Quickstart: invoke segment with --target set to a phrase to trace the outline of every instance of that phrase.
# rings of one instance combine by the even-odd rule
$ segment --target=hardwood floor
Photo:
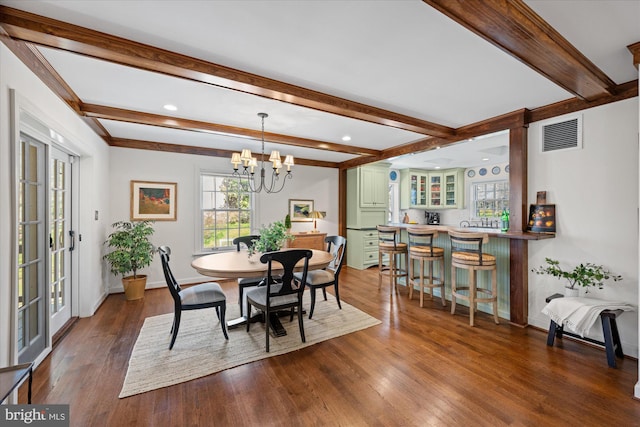
[[[143,301],[126,302],[123,295],[111,295],[92,318],[81,318],[34,373],[33,403],[70,403],[71,426],[243,426],[266,425],[298,426],[317,425],[344,426],[499,426],[640,425],[640,402],[632,398],[638,370],[636,359],[618,359],[618,369],[608,368],[604,351],[565,339],[553,348],[547,347],[545,331],[511,326],[505,321],[495,326],[490,315],[479,313],[475,327],[468,326],[468,310],[461,306],[453,317],[438,301],[427,301],[421,310],[418,300],[409,301],[406,290],[401,289],[399,296],[390,297],[387,285],[378,292],[376,270],[359,271],[344,267],[341,276],[341,299],[382,320],[382,324],[297,351],[230,369],[201,379],[118,400],[132,348],[145,317],[172,312],[172,301],[167,289],[148,290]],[[238,299],[234,282],[223,284],[229,301]],[[19,403],[26,403],[26,385],[20,387]]]

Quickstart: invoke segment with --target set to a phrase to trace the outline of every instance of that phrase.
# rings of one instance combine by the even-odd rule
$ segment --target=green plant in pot
[[[282,221],[277,221],[266,226],[264,226],[259,230],[260,238],[254,241],[255,243],[249,250],[249,257],[255,253],[260,253],[280,250],[285,244],[287,240],[293,240],[295,237],[290,234]]]
[[[287,230],[290,230],[291,228],[292,227],[290,214],[287,214],[285,217],[284,225]]]
[[[126,298],[128,300],[141,299],[144,295],[147,276],[138,274],[139,270],[150,265],[154,257],[155,249],[148,238],[154,233],[153,222],[149,221],[130,222],[126,221],[120,221],[113,224],[114,231],[108,237],[104,243],[112,250],[103,257],[109,263],[111,272],[115,275],[121,275]]]
[[[586,288],[585,293],[588,293],[590,287],[595,287],[602,289],[606,280],[610,280],[617,281],[622,280],[622,276],[613,273],[606,269],[602,265],[598,265],[591,263],[582,263],[576,266],[571,270],[566,270],[561,267],[559,261],[548,258],[544,258],[547,264],[533,269],[531,271],[541,275],[550,275],[557,278],[566,280],[565,287],[567,296],[571,295],[577,296],[578,287],[582,287]]]

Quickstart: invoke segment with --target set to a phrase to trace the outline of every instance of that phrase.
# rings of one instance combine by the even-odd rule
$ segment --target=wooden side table
[[[547,346],[553,346],[556,337],[561,339],[563,335],[567,335],[577,339],[585,341],[605,347],[608,365],[616,369],[616,356],[622,358],[624,357],[616,321],[617,317],[625,311],[621,310],[603,310],[600,314],[604,338],[604,342],[595,340],[587,337],[581,337],[580,335],[564,331],[563,325],[558,325],[555,321],[551,320],[548,333]],[[547,303],[556,298],[562,298],[564,295],[556,293],[544,299]]]
[[[312,249],[326,251],[327,245],[324,240],[328,234],[326,233],[295,232],[297,233],[290,233],[295,237],[293,241],[287,241],[285,247],[289,248]]]
[[[28,383],[28,404],[31,404],[32,388],[32,376],[33,362],[2,368],[0,368],[0,397],[1,395],[0,403],[2,403],[14,390],[27,375],[29,376]]]

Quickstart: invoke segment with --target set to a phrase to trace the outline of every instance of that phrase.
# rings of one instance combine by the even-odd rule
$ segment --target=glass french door
[[[48,289],[49,297],[50,334],[55,334],[71,317],[71,252],[74,248],[75,243],[74,238],[70,233],[71,225],[71,169],[72,165],[69,155],[55,148],[51,148],[49,159],[49,277]]]
[[[17,337],[18,358],[20,363],[32,361],[46,348],[46,295],[45,290],[46,278],[45,274],[47,241],[45,212],[46,208],[46,180],[45,145],[21,133],[18,151],[17,173],[18,177],[17,218]]]

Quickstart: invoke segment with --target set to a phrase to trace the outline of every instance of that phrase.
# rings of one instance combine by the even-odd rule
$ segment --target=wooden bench
[[[622,358],[624,357],[620,339],[617,327],[616,319],[624,310],[603,310],[600,314],[604,338],[604,342],[581,336],[570,332],[564,331],[563,325],[558,325],[555,321],[551,320],[548,333],[547,346],[553,346],[555,337],[562,339],[563,335],[567,335],[577,339],[585,341],[602,346],[604,346],[606,352],[608,365],[616,369],[616,356]],[[556,293],[546,298],[547,303],[556,298],[562,298],[564,295]]]

